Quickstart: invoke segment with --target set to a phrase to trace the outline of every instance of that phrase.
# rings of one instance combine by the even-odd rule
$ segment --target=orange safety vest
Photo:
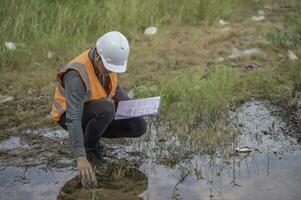
[[[65,92],[62,86],[63,81],[62,78],[64,74],[70,69],[75,70],[78,72],[83,82],[86,89],[86,93],[85,102],[93,101],[94,100],[98,100],[107,97],[114,97],[118,83],[117,74],[112,72],[108,75],[110,79],[109,84],[108,94],[102,86],[95,72],[92,64],[88,55],[90,50],[87,50],[74,59],[69,63],[62,68],[57,75],[58,84],[57,85],[54,94],[54,100],[52,105],[51,114],[51,119],[57,122],[59,121],[61,117],[66,111],[66,105]]]

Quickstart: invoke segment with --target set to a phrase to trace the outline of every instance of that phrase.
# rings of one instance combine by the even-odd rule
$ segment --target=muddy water
[[[119,178],[109,184],[116,186],[109,188],[101,186],[96,191],[94,199],[123,199],[126,193],[128,199],[213,199],[301,199],[301,174],[300,170],[301,162],[301,145],[297,143],[297,139],[300,135],[300,131],[287,120],[285,111],[267,101],[258,101],[254,100],[241,105],[235,110],[230,112],[230,124],[238,129],[240,134],[230,147],[233,153],[229,155],[219,155],[211,156],[201,152],[183,154],[179,149],[185,152],[189,152],[190,146],[184,146],[168,127],[151,125],[150,132],[140,139],[131,140],[126,143],[111,143],[110,146],[113,151],[115,159],[122,158],[129,160],[139,160],[140,164],[135,167],[141,175],[143,184],[134,185],[138,183],[131,178]],[[14,137],[0,142],[1,161],[0,168],[0,191],[1,199],[56,199],[58,194],[68,188],[69,193],[62,199],[71,199],[80,196],[84,199],[92,199],[91,192],[80,188],[75,180],[76,172],[67,158],[55,165],[61,167],[50,167],[43,162],[36,162],[36,165],[27,167],[21,164],[13,164],[4,160],[21,151],[32,148],[31,140],[20,137]],[[39,135],[48,142],[52,140],[54,144],[66,138],[66,132],[50,129],[44,130],[27,131],[27,134]],[[166,162],[171,157],[178,158],[174,155],[181,155],[181,160]],[[248,153],[236,151],[248,147]],[[104,179],[100,174],[97,181],[101,183]],[[76,187],[69,187],[71,183],[76,183]],[[18,157],[18,162],[24,159]]]
[[[6,200],[15,200],[20,199],[24,200],[31,199],[55,199],[60,188],[64,185],[66,181],[75,176],[75,172],[71,168],[59,169],[47,169],[43,166],[35,167],[28,167],[2,166],[0,169],[0,193],[1,199]]]
[[[148,189],[141,195],[146,199],[227,199],[231,200],[240,199],[289,199],[293,200],[301,198],[301,173],[300,169],[301,163],[301,147],[297,142],[296,137],[291,137],[300,134],[298,129],[286,121],[286,113],[278,107],[273,105],[267,101],[250,101],[242,105],[230,113],[230,118],[231,124],[239,129],[240,134],[238,140],[232,144],[233,155],[226,158],[217,155],[214,159],[208,155],[194,155],[192,159],[188,159],[177,164],[173,167],[168,167],[162,164],[158,164],[158,157],[163,156],[164,158],[168,157],[168,153],[176,153],[174,152],[165,152],[158,148],[159,142],[155,139],[167,133],[164,129],[154,129],[152,138],[146,143],[143,141],[137,142],[128,146],[128,152],[136,148],[146,153],[148,158],[140,168],[148,176]],[[164,149],[171,149],[180,143],[171,134],[170,137],[171,142],[165,142]],[[247,153],[235,151],[243,148],[247,148],[251,151]],[[184,152],[187,147],[183,147]]]

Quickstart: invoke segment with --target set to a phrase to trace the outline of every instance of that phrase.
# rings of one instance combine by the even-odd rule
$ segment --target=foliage
[[[301,25],[300,23],[300,28],[294,31],[283,30],[278,28],[274,29],[271,33],[268,34],[268,39],[273,45],[277,47],[294,48],[300,47],[301,43]]]
[[[21,64],[35,62],[45,59],[48,51],[53,51],[67,59],[86,48],[94,45],[95,39],[104,33],[111,30],[118,30],[124,33],[130,38],[134,38],[136,34],[140,32],[150,25],[160,26],[171,23],[187,23],[194,24],[203,21],[211,21],[218,17],[229,15],[234,7],[240,1],[236,0],[188,0],[184,1],[176,0],[150,0],[146,1],[138,0],[118,0],[104,1],[93,0],[63,1],[55,0],[51,1],[43,0],[23,1],[11,0],[2,0],[0,10],[0,26],[1,30],[0,49],[0,69],[5,67],[14,68],[20,68]],[[10,40],[20,46],[24,46],[27,48],[18,49],[13,53],[6,50],[3,44]]]

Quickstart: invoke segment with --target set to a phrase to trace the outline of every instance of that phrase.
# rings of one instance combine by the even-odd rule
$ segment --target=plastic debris
[[[47,55],[47,58],[50,59],[54,56],[54,52],[49,51]]]
[[[243,50],[242,54],[247,55],[255,55],[260,53],[261,51],[261,49],[257,48],[248,48],[244,50]]]
[[[290,60],[298,60],[298,57],[290,50],[288,50],[288,56]]]
[[[147,36],[153,35],[157,33],[157,28],[153,26],[146,28],[144,32],[144,35],[149,35]]]
[[[250,153],[254,150],[248,147],[243,147],[241,148],[237,148],[234,150],[238,153]]]
[[[135,91],[131,90],[128,92],[128,96],[133,99],[135,96],[134,92]]]
[[[265,14],[266,13],[262,10],[258,10],[257,12],[258,16],[264,16]]]
[[[252,47],[253,48],[249,48],[242,50],[240,50],[236,48],[232,48],[231,51],[232,51],[231,55],[229,55],[230,60],[231,59],[235,59],[241,56],[248,56],[255,55],[259,54],[262,50],[261,49]]]
[[[272,7],[267,5],[264,5],[264,8],[268,10],[272,10]]]
[[[220,30],[223,32],[225,32],[231,30],[231,28],[230,27],[226,27]]]
[[[230,56],[229,57],[230,59],[234,59],[239,57],[241,55],[240,51],[236,48],[232,48],[231,50],[232,52]]]
[[[226,25],[230,24],[228,23],[230,22],[227,22],[222,19],[220,21],[219,19],[219,24],[223,26]]]
[[[245,69],[250,70],[252,70],[260,67],[260,65],[255,63],[249,63],[251,64],[246,64],[244,65]]]
[[[0,103],[6,103],[7,102],[15,100],[14,99],[14,97],[10,96],[1,96],[0,94]]]
[[[12,42],[5,42],[5,45],[7,49],[11,50],[15,50],[16,49],[16,45]]]
[[[219,57],[216,59],[217,60],[215,61],[220,63],[224,61],[225,59],[223,57]]]
[[[252,19],[257,22],[265,20],[265,16],[253,16]]]

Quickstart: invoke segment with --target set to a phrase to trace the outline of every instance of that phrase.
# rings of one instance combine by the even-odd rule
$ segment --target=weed
[[[292,48],[296,48],[300,46],[301,44],[301,28],[300,29],[300,30],[291,31],[279,29],[280,28],[277,28],[267,35],[268,39],[273,45],[277,47]],[[301,27],[301,24],[300,26]]]

